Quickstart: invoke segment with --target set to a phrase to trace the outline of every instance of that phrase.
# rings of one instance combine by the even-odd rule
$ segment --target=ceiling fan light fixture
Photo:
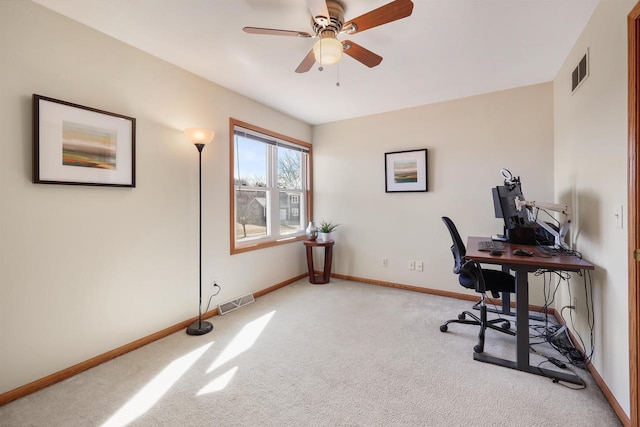
[[[322,37],[313,47],[313,51],[316,61],[322,65],[332,65],[337,63],[340,61],[343,51],[342,43],[335,38],[331,37]]]

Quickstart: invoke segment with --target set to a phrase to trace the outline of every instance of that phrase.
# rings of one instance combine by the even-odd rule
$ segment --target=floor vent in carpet
[[[218,312],[222,315],[226,314],[243,306],[254,302],[255,300],[252,293],[242,296],[233,300],[218,305]]]

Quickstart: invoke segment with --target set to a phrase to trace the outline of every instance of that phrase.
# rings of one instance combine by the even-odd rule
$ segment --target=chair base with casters
[[[487,307],[484,298],[479,302],[480,316],[477,316],[473,313],[469,311],[464,311],[458,315],[457,319],[451,319],[444,322],[440,327],[440,332],[447,332],[449,323],[455,323],[475,325],[480,326],[480,329],[478,337],[478,342],[473,349],[475,353],[482,353],[484,350],[485,329],[488,328],[514,336],[515,336],[515,332],[511,330],[511,324],[509,320],[500,318],[488,320],[487,317]]]

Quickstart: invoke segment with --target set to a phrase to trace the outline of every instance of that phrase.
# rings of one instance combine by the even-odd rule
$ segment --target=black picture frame
[[[391,152],[385,153],[385,193],[404,192],[428,192],[428,149],[418,149],[416,150],[411,150]]]
[[[122,115],[39,95],[33,93],[33,182],[40,184],[55,184],[122,187],[135,187],[135,141],[136,119]]]

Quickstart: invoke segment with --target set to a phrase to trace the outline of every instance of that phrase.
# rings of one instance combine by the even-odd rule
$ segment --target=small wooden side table
[[[332,250],[335,242],[332,240],[327,241],[309,240],[304,240],[303,243],[306,248],[306,252],[309,275],[309,280],[311,284],[325,284],[329,282],[332,262]],[[314,268],[312,247],[325,247],[324,262],[324,266],[322,275],[316,275]]]

